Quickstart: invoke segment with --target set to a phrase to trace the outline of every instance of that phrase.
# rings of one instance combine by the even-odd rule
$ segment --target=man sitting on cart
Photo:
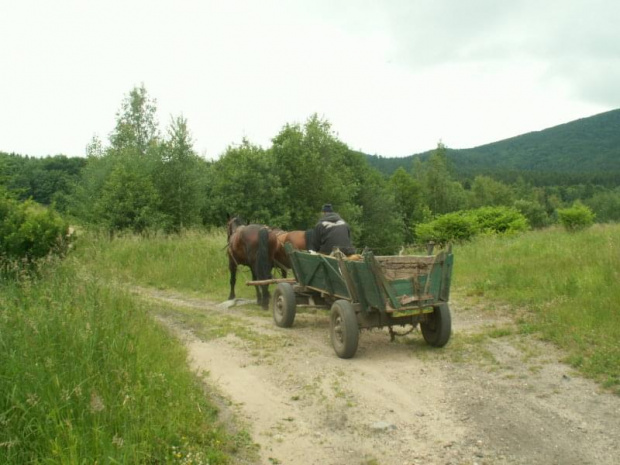
[[[352,244],[349,225],[342,219],[338,213],[334,212],[331,204],[325,204],[322,208],[322,217],[316,225],[314,231],[314,246],[313,250],[323,254],[331,254],[335,247],[342,251],[347,256],[355,254],[355,249]]]

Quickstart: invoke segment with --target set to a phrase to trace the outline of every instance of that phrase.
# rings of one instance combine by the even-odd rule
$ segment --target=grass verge
[[[596,379],[620,394],[620,290],[620,225],[598,225],[585,231],[569,233],[559,229],[536,231],[514,237],[487,236],[455,248],[455,274],[454,283],[468,294],[508,303],[514,308],[526,309],[519,313],[520,331],[525,332],[538,332],[567,351],[567,361],[588,376]]]
[[[144,238],[132,235],[119,237],[111,241],[105,238],[88,235],[80,242],[78,253],[81,257],[81,262],[98,275],[110,280],[134,283],[164,289],[174,289],[200,293],[216,300],[223,300],[227,298],[229,289],[228,259],[226,253],[226,235],[222,230],[209,233],[190,231],[179,235]],[[255,298],[255,290],[244,285],[250,279],[249,268],[240,266],[237,275],[237,297]]]
[[[64,263],[49,266],[40,278],[0,283],[0,463],[12,464],[37,463],[226,463],[243,441],[227,433],[217,425],[217,410],[206,400],[200,380],[187,369],[185,349],[148,315],[143,305],[126,291],[99,281],[82,272],[75,258]]]

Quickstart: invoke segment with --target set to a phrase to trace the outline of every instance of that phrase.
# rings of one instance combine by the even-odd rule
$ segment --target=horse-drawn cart
[[[365,251],[359,260],[352,260],[337,251],[334,257],[295,250],[287,243],[286,250],[290,258],[296,281],[278,283],[273,298],[273,315],[275,323],[281,327],[291,327],[294,322],[297,305],[312,306],[331,308],[330,323],[330,337],[336,354],[342,358],[350,358],[355,355],[358,345],[360,329],[387,327],[393,337],[393,326],[420,325],[422,334],[427,343],[435,347],[442,347],[448,342],[451,332],[451,318],[448,304],[453,258],[450,248],[433,256],[375,256],[371,251]]]

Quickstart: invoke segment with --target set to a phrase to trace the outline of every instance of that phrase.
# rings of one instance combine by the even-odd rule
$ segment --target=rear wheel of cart
[[[278,327],[289,328],[293,325],[296,313],[296,297],[292,286],[287,283],[278,283],[273,296],[273,318],[275,323]]]
[[[442,347],[446,345],[451,335],[451,316],[449,307],[447,303],[443,303],[433,307],[434,309],[433,313],[427,315],[426,321],[422,321],[420,325],[423,336],[426,342],[433,347]]]
[[[341,358],[352,358],[355,354],[358,346],[359,338],[359,328],[356,315],[352,305],[348,300],[338,300],[331,306],[330,327],[330,336],[333,347],[337,355]]]

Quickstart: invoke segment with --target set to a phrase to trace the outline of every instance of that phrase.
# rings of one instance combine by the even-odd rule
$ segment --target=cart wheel
[[[276,325],[283,328],[290,328],[293,324],[296,313],[296,297],[292,286],[287,283],[279,283],[276,288],[273,297],[273,318]]]
[[[422,321],[420,325],[423,336],[426,342],[433,347],[441,347],[445,346],[450,338],[451,332],[451,318],[449,306],[447,302],[434,306],[434,312],[430,314],[429,313],[427,321]]]
[[[350,302],[346,300],[338,300],[331,306],[330,327],[330,336],[333,347],[336,353],[339,357],[344,359],[351,358],[355,355],[358,346],[359,338],[359,329],[356,314]]]

